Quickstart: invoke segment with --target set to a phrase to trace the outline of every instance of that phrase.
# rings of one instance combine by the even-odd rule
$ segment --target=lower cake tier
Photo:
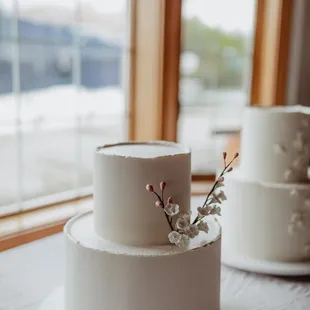
[[[66,247],[65,302],[65,310],[72,310],[167,310],[209,309],[220,310],[220,266],[221,244],[221,228],[216,219],[212,219],[208,222],[210,229],[207,235],[201,231],[199,236],[191,241],[188,249],[181,249],[173,245],[146,247],[134,247],[117,244],[100,238],[95,234],[93,224],[93,213],[89,212],[77,216],[70,220],[64,228]]]
[[[223,207],[223,212],[221,222],[223,229],[223,250],[247,257],[257,259],[262,259],[274,261],[293,262],[310,260],[310,184],[289,184],[267,183],[251,181],[243,177],[241,171],[236,170],[227,177],[225,181],[225,191],[227,199]]]

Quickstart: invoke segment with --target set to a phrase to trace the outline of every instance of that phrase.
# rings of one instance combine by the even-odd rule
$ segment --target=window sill
[[[24,244],[62,231],[64,225],[70,218],[78,213],[86,211],[91,209],[91,197],[70,202],[56,205],[19,214],[8,216],[0,219],[0,252]]]
[[[0,219],[0,252],[9,249],[16,247],[23,244],[37,240],[62,231],[65,224],[70,218],[79,213],[87,211],[92,209],[92,198],[85,198],[69,202],[68,202],[23,213],[4,217]],[[211,187],[213,183],[200,181],[201,182],[193,182],[192,187],[192,195],[195,196],[205,195]]]

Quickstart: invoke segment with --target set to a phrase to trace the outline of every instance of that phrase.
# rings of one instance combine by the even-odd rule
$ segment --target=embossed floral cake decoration
[[[209,229],[208,223],[202,220],[206,217],[212,215],[221,215],[221,205],[227,198],[222,188],[224,187],[224,175],[232,171],[233,170],[232,163],[239,155],[238,153],[235,154],[232,160],[227,163],[226,159],[227,157],[227,153],[223,152],[224,168],[208,194],[202,206],[197,208],[198,214],[195,219],[191,222],[191,213],[181,214],[179,205],[174,203],[171,197],[168,197],[165,201],[164,192],[167,184],[163,181],[159,183],[160,193],[156,192],[153,185],[149,184],[146,185],[146,190],[155,195],[157,199],[154,206],[163,209],[163,210],[171,231],[168,236],[170,242],[181,248],[184,248],[188,246],[190,238],[195,238],[201,231],[207,233],[208,233]]]

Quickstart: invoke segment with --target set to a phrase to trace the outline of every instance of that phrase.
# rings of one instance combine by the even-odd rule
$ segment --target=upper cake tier
[[[180,212],[188,212],[190,208],[191,164],[191,154],[189,149],[175,143],[158,141],[145,143],[127,143],[108,145],[97,148],[95,155],[94,184],[94,204],[95,230],[97,234],[105,239],[127,245],[137,246],[150,245],[161,245],[169,243],[168,236],[170,231],[169,226],[161,208],[154,207],[156,196],[149,193],[146,189],[147,184],[153,185],[154,189],[159,192],[159,185],[161,181],[165,181],[164,200],[171,196],[174,202],[180,206]]]
[[[285,183],[304,182],[308,180],[307,175],[310,159],[310,108],[299,106],[287,106],[285,107],[249,107],[245,109],[243,116],[243,126],[241,134],[241,151],[240,168],[243,175],[252,180]]]

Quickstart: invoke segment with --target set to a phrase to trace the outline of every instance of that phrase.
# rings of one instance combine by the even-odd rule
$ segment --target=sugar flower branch
[[[163,209],[168,224],[171,230],[168,236],[170,242],[182,248],[187,247],[189,243],[190,238],[194,238],[198,235],[200,231],[207,233],[209,232],[209,227],[207,223],[202,221],[206,216],[213,215],[221,216],[221,209],[220,205],[227,199],[224,191],[219,189],[224,186],[224,175],[232,171],[233,169],[232,164],[239,155],[237,152],[232,159],[227,163],[227,154],[225,151],[223,154],[224,168],[211,189],[202,206],[197,208],[198,214],[195,219],[191,223],[191,213],[180,214],[180,206],[172,202],[172,198],[170,196],[165,203],[164,195],[164,191],[166,187],[166,183],[163,180],[159,185],[160,193],[157,193],[154,189],[153,185],[149,184],[146,185],[146,190],[156,196],[155,206],[159,208]],[[172,220],[176,215],[177,217],[175,221]]]
[[[156,207],[161,208],[163,209],[168,223],[172,232],[174,229],[172,223],[172,216],[176,215],[179,211],[179,207],[177,204],[173,204],[172,202],[172,198],[170,196],[167,200],[167,202],[165,205],[164,200],[164,190],[166,186],[166,183],[162,181],[161,183],[160,181],[160,188],[161,194],[159,195],[154,189],[153,185],[148,184],[147,186],[146,184],[146,190],[151,193],[154,193],[158,200],[156,200],[155,205]]]

